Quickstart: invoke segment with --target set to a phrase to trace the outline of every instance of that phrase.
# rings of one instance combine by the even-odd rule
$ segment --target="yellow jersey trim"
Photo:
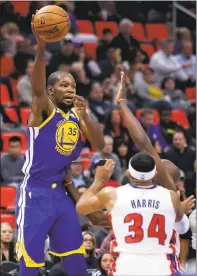
[[[64,257],[69,256],[75,254],[83,254],[85,256],[86,254],[85,249],[83,243],[78,249],[62,253],[58,253],[51,251],[49,251],[47,252],[55,256],[60,257]]]
[[[78,120],[80,120],[79,117],[79,116],[75,108],[73,108],[70,110],[74,113]]]
[[[54,116],[56,111],[55,106],[50,116],[39,126],[38,127],[39,129],[45,126]]]
[[[18,262],[23,256],[26,267],[33,268],[33,267],[36,268],[42,267],[46,264],[44,262],[42,263],[37,263],[34,261],[32,259],[28,254],[25,248],[25,246],[24,242],[18,243],[17,241],[16,246],[17,258],[16,258]]]
[[[59,109],[58,110],[61,114],[63,117],[64,118],[67,120],[69,119],[69,112],[65,113],[63,110]]]

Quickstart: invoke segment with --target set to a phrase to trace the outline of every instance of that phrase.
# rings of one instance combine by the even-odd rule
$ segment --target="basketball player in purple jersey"
[[[104,145],[104,140],[103,135],[97,123],[91,120],[86,112],[86,103],[83,97],[76,96],[76,84],[74,78],[70,74],[59,72],[55,72],[50,75],[47,81],[47,89],[46,86],[45,63],[45,42],[36,36],[32,24],[32,29],[37,41],[37,50],[35,62],[31,80],[32,96],[32,105],[31,112],[28,123],[28,134],[29,146],[26,152],[26,159],[22,170],[24,174],[24,179],[20,187],[20,192],[17,196],[16,209],[16,215],[18,234],[16,248],[18,259],[20,262],[20,276],[37,276],[39,267],[44,266],[44,248],[45,240],[48,234],[50,241],[50,254],[61,257],[65,268],[69,276],[86,276],[86,263],[84,257],[83,241],[81,231],[76,212],[75,206],[65,191],[63,184],[65,177],[65,170],[80,154],[82,148],[81,137],[81,131],[97,150],[101,150]]]

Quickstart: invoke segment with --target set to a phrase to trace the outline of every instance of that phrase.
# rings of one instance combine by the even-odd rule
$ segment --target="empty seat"
[[[186,93],[187,99],[191,101],[195,101],[196,99],[196,88],[186,88]]]
[[[28,119],[30,114],[31,110],[30,108],[21,108],[20,111],[21,122],[23,126],[27,126]]]
[[[154,53],[154,49],[152,45],[141,43],[140,46],[141,49],[146,52],[149,58],[151,58],[151,57]]]
[[[154,109],[153,112],[153,122],[155,125],[159,124],[160,119],[158,111]],[[136,112],[136,117],[139,119],[141,111],[143,110],[141,109],[137,109]]]
[[[146,29],[147,35],[149,40],[153,40],[156,39],[160,41],[168,37],[169,36],[168,29],[167,25],[163,24],[146,24]]]
[[[78,29],[80,33],[89,34],[94,34],[94,30],[93,27],[92,22],[91,22],[88,20],[77,20],[76,22]]]
[[[118,34],[118,26],[116,22],[104,22],[106,21],[102,22],[98,21],[99,22],[95,22],[95,26],[96,34],[100,39],[103,35],[103,30],[106,29],[111,29],[111,30],[113,34],[113,36],[117,36]]]
[[[21,138],[22,148],[22,153],[26,153],[25,152],[27,148],[27,138],[25,133],[15,132],[10,132],[8,133],[1,133],[1,137],[3,142],[3,152],[7,152],[9,147],[9,139],[13,136],[17,136]]]
[[[0,206],[3,207],[11,209],[14,209],[16,194],[16,188],[14,187],[5,186],[1,186],[0,189]]]
[[[145,34],[144,27],[141,23],[134,23],[133,27],[131,29],[131,33],[134,38],[140,41],[147,40],[147,38]]]
[[[25,16],[29,13],[30,1],[26,1],[28,0],[24,1],[11,1],[12,5],[13,5],[14,11],[15,13],[19,13],[21,16]]]
[[[84,43],[84,48],[88,56],[94,59],[96,58],[96,52],[97,44],[95,43]]]
[[[0,84],[0,95],[1,93],[0,100],[0,104],[5,105],[14,105],[14,103],[10,98],[9,92],[7,86],[3,84]]]
[[[19,120],[18,115],[15,108],[11,107],[13,108],[9,107],[6,107],[8,108],[4,108],[4,110],[6,114],[6,116],[7,114],[9,118],[14,122],[19,123]]]
[[[190,127],[188,119],[185,112],[182,110],[173,110],[172,113],[172,120],[178,123],[183,127],[187,129]]]
[[[13,214],[1,214],[0,219],[1,219],[1,223],[4,222],[8,222],[12,227],[14,230],[16,228],[15,217]]]

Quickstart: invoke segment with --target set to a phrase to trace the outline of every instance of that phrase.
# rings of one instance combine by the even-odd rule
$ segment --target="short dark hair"
[[[166,111],[171,112],[172,112],[172,108],[167,104],[165,106],[165,103],[160,110],[158,110],[160,115],[164,112],[168,112]]]
[[[178,133],[182,133],[186,140],[186,136],[184,130],[178,129],[176,130],[175,131],[173,136],[177,134]]]
[[[104,28],[103,31],[103,35],[107,34],[108,33],[112,33],[111,29],[107,28]]]
[[[141,111],[140,116],[141,117],[143,117],[149,114],[153,115],[151,114],[153,114],[153,110],[149,108],[145,108]]]
[[[58,71],[54,71],[56,72],[51,73],[48,78],[47,81],[47,87],[49,85],[54,86],[62,72]]]
[[[153,170],[155,166],[155,162],[153,158],[149,155],[147,153],[141,152],[136,154],[135,154],[130,161],[130,164],[133,168],[134,169],[139,172],[149,172]]]
[[[9,138],[9,143],[16,142],[22,143],[21,142],[21,138],[18,136],[13,136]]]

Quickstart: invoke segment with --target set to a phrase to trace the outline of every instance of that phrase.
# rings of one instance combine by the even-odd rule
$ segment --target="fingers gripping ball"
[[[64,38],[69,31],[70,27],[70,21],[68,15],[65,10],[55,5],[49,5],[40,9],[35,15],[33,23],[36,35],[46,42],[56,42]]]

